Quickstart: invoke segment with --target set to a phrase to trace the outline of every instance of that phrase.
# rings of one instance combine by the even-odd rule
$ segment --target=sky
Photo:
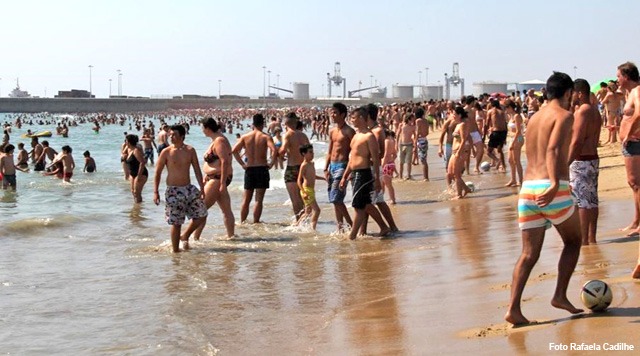
[[[0,16],[0,96],[6,97],[20,78],[20,87],[35,96],[52,97],[60,90],[91,89],[95,97],[108,97],[111,78],[111,94],[118,95],[118,73],[121,69],[122,95],[155,97],[189,94],[216,96],[220,93],[256,97],[263,94],[265,71],[271,71],[271,84],[288,89],[293,82],[309,83],[311,96],[326,96],[326,73],[333,72],[335,62],[341,62],[341,75],[347,79],[347,91],[369,86],[372,80],[391,91],[392,84],[425,84],[427,71],[429,84],[444,83],[444,73],[451,73],[454,62],[458,62],[467,93],[473,92],[473,83],[482,81],[517,82],[535,79],[545,80],[555,70],[593,82],[615,76],[616,67],[621,63],[639,60],[640,1],[543,0],[535,1],[407,0],[385,1],[373,0],[309,1],[205,0],[147,1],[3,0]],[[333,93],[342,91],[334,86]]]

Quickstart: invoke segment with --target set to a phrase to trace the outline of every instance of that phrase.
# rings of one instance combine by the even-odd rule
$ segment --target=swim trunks
[[[475,145],[476,144],[482,142],[482,138],[479,132],[480,131],[473,131],[469,133],[472,139],[472,143]],[[506,137],[505,138],[506,140]]]
[[[2,179],[3,188],[6,188],[10,186],[14,188],[15,190],[16,186],[16,175],[14,174],[11,175],[5,174],[4,177],[3,181]]]
[[[406,161],[407,162],[411,164],[413,155],[413,144],[409,143],[410,144],[400,144],[400,161],[403,165]]]
[[[488,147],[491,148],[498,148],[503,146],[506,142],[507,135],[507,130],[503,131],[492,131],[489,137]]]
[[[153,162],[154,155],[153,148],[145,148],[144,150],[144,154],[145,160],[149,160]]]
[[[394,162],[390,162],[386,164],[385,164],[382,169],[382,172],[384,176],[393,177],[393,175],[395,172],[395,164]]]
[[[286,168],[284,174],[284,179],[285,183],[296,183],[299,175],[300,167],[300,165],[296,165],[294,166],[286,166]]]
[[[576,160],[570,164],[570,183],[573,194],[576,196],[578,208],[590,209],[598,207],[598,187],[599,165],[599,159],[596,158],[591,160]]]
[[[303,190],[301,190],[301,195],[305,207],[309,206],[315,202],[316,201],[314,188],[308,187],[303,187]]]
[[[196,219],[208,216],[206,205],[200,197],[200,190],[193,185],[188,185],[186,186],[167,186],[165,194],[166,205],[165,210],[165,216],[166,220],[169,225],[183,225],[185,220],[185,216],[191,219]]]
[[[218,174],[208,175],[207,174],[207,178],[208,178],[211,180],[221,180],[221,174],[217,173]],[[225,181],[225,185],[228,186],[229,186],[232,181],[233,177],[233,175],[228,175]]]
[[[559,225],[571,217],[575,210],[575,201],[571,194],[571,190],[569,182],[565,180],[560,181],[559,188],[555,196],[549,205],[541,208],[536,204],[536,197],[541,194],[550,187],[551,183],[547,178],[540,180],[534,180],[524,181],[519,194],[518,207],[518,220],[520,229],[523,230],[544,227],[548,229],[552,225]]]
[[[367,205],[372,203],[372,198],[371,194],[374,190],[374,179],[370,168],[366,168],[352,171],[353,179],[353,189],[352,206],[357,209],[364,209]]]
[[[73,175],[73,173],[71,172],[67,172],[63,174],[63,177],[66,179],[71,179]]]
[[[427,157],[428,143],[426,138],[422,137],[421,137],[417,139],[417,151],[419,159],[419,161],[423,164],[427,164]]]
[[[157,148],[158,156],[162,151],[163,150],[169,146],[167,143],[163,143],[159,145],[158,144]]]
[[[622,153],[624,157],[627,157],[640,156],[640,141],[628,141],[626,145],[622,147]]]
[[[269,169],[267,166],[254,166],[252,167],[247,167],[245,171],[244,182],[244,190],[264,189],[268,189],[270,180]]]
[[[446,143],[445,146],[444,156],[445,166],[448,167],[449,161],[453,153],[452,144],[448,143]]]
[[[329,178],[327,183],[328,187],[328,195],[330,203],[343,203],[346,193],[346,189],[340,189],[340,181],[342,180],[345,170],[347,166],[347,162],[331,162],[329,168]]]
[[[45,163],[44,161],[40,161],[35,163],[34,171],[44,171],[45,169]]]

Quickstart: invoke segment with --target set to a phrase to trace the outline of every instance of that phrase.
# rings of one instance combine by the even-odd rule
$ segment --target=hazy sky
[[[465,80],[468,93],[472,92],[472,83],[485,80],[516,82],[535,78],[545,80],[553,70],[563,71],[574,77],[574,65],[578,75],[592,82],[615,75],[616,66],[628,60],[640,61],[640,1],[547,1],[395,0],[256,1],[240,0],[120,1],[2,0],[0,63],[0,94],[5,98],[19,76],[21,88],[36,96],[53,96],[58,90],[89,89],[89,65],[93,65],[92,90],[97,97],[108,97],[111,78],[113,95],[117,94],[118,78],[116,70],[122,70],[123,94],[143,96],[192,94],[217,95],[220,79],[223,94],[257,96],[263,93],[263,66],[272,71],[271,83],[276,84],[278,73],[281,87],[289,87],[289,82],[309,82],[312,96],[320,95],[328,72],[333,72],[334,62],[339,61],[349,90],[358,89],[358,80],[368,87],[371,77],[390,90],[393,83],[418,84],[420,70],[423,84],[427,66],[430,84],[443,80],[443,73],[451,73],[453,62],[460,62],[460,74]]]

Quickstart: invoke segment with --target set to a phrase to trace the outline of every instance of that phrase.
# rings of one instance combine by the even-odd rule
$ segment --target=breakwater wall
[[[326,99],[295,100],[291,99],[214,99],[208,98],[204,99],[160,99],[138,98],[107,98],[103,99],[75,98],[0,98],[0,112],[9,113],[37,113],[41,112],[58,113],[93,113],[97,112],[114,113],[147,112],[187,109],[211,109],[218,108],[223,109],[243,107],[250,108],[275,107],[327,106],[337,101],[341,101],[348,105],[362,105],[373,101],[386,103],[398,99],[386,99],[354,98],[344,99],[340,98]]]

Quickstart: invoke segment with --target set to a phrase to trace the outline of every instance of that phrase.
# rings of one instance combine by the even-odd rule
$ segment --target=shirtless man
[[[558,265],[558,277],[556,289],[551,302],[552,306],[566,310],[573,314],[581,313],[583,310],[574,307],[566,296],[568,284],[579,258],[581,244],[580,221],[574,206],[569,184],[569,152],[571,132],[574,119],[569,111],[573,85],[571,78],[567,74],[555,72],[547,81],[548,98],[550,102],[530,119],[527,134],[526,156],[528,162],[518,204],[518,220],[522,233],[523,249],[521,255],[514,268],[511,290],[510,304],[504,320],[515,325],[529,324],[529,320],[521,312],[521,301],[524,288],[531,271],[538,259],[543,244],[546,228],[553,224],[563,240],[564,246]]]
[[[269,187],[270,179],[269,170],[276,161],[277,152],[271,136],[263,132],[265,121],[263,114],[255,114],[253,117],[253,130],[245,135],[241,136],[233,148],[232,153],[235,159],[245,171],[244,178],[244,192],[241,210],[241,222],[244,223],[247,218],[249,210],[249,206],[255,191],[256,193],[255,204],[253,214],[253,223],[260,223],[265,193]],[[271,163],[267,163],[267,150],[271,150]],[[241,153],[242,150],[247,161],[243,161]]]
[[[525,106],[526,104],[528,109],[527,114],[527,118],[525,121],[525,126],[527,123],[528,119],[532,117],[539,109],[539,102],[536,97],[534,89],[530,89],[527,93],[527,95],[525,99]]]
[[[292,205],[295,216],[297,221],[304,212],[304,205],[297,182],[301,165],[304,159],[300,152],[300,147],[309,144],[309,139],[302,131],[297,129],[299,119],[294,112],[290,112],[285,119],[285,124],[287,131],[283,137],[283,143],[278,152],[279,155],[287,155],[287,164],[284,175],[284,180]]]
[[[38,141],[38,137],[33,137],[31,141],[32,150],[30,151],[32,162],[35,163],[34,171],[42,171],[46,168],[44,162],[39,162],[38,160],[42,155],[42,153],[44,149],[42,145]]]
[[[0,156],[0,172],[3,177],[2,184],[2,189],[5,190],[10,187],[14,192],[17,188],[16,177],[16,170],[19,170],[23,172],[27,172],[29,170],[20,167],[15,164],[13,154],[16,147],[11,144],[7,144],[4,148],[4,154]]]
[[[456,126],[455,119],[450,116],[443,124],[441,129],[441,133],[439,141],[439,151],[438,153],[439,157],[443,157],[445,162],[445,168],[449,166],[449,161],[453,153],[452,149],[453,147],[453,133]],[[451,175],[445,174],[447,182],[447,187],[450,187],[452,182]],[[443,149],[443,142],[445,147]],[[445,142],[446,137],[446,144]]]
[[[423,171],[424,181],[429,181],[429,169],[427,161],[427,157],[428,145],[427,137],[429,133],[429,123],[424,117],[425,112],[423,108],[418,108],[415,112],[416,119],[415,123],[416,127],[416,139],[417,151],[420,164],[423,166]]]
[[[622,153],[623,153],[628,183],[632,190],[635,207],[635,216],[632,224],[628,226],[623,230],[631,230],[630,235],[640,233],[640,86],[640,75],[637,66],[629,61],[617,67],[617,78],[622,89],[627,93],[625,105],[623,109],[623,117],[620,126],[620,138],[622,141]],[[632,277],[636,279],[640,279],[640,248],[639,250],[639,257],[637,265],[632,273]]]
[[[596,106],[590,103],[590,87],[587,81],[583,79],[576,79],[574,85],[574,105],[579,105],[574,114],[573,132],[570,149],[570,184],[573,192],[577,199],[578,211],[581,224],[582,245],[595,244],[598,218],[598,189],[599,159],[597,150],[601,129],[602,119]]]
[[[182,239],[184,249],[189,249],[188,238],[200,225],[205,224],[205,219],[208,214],[204,201],[203,191],[204,187],[202,174],[196,152],[194,148],[184,143],[186,131],[183,125],[175,125],[170,128],[169,135],[173,144],[162,150],[158,157],[154,178],[154,204],[160,205],[159,187],[165,165],[168,171],[165,196],[166,202],[165,216],[167,222],[171,227],[171,241],[174,254],[181,251],[179,244]],[[200,190],[190,183],[190,168],[193,168]],[[192,220],[184,234],[181,236],[181,228],[185,221],[185,216]]]
[[[606,127],[609,131],[609,135],[606,143],[613,143],[617,141],[618,119],[621,105],[622,95],[617,90],[617,85],[614,83],[609,83],[607,87],[607,92],[603,98],[602,103],[604,107],[604,111],[606,120]]]
[[[507,133],[507,122],[505,112],[501,109],[499,100],[495,99],[491,101],[491,108],[487,113],[487,124],[489,127],[490,136],[489,134],[488,150],[487,155],[493,160],[495,167],[502,172],[506,172],[506,166],[503,147],[506,143]],[[494,154],[495,148],[498,150],[499,158]]]
[[[347,166],[349,157],[351,140],[355,134],[355,130],[346,124],[347,108],[343,103],[337,102],[332,105],[331,112],[331,119],[336,126],[330,130],[329,135],[328,158],[325,164],[324,173],[328,188],[329,202],[333,204],[339,232],[342,229],[345,221],[350,226],[354,225],[344,202],[346,191],[339,186]]]
[[[29,157],[28,153],[24,148],[24,143],[20,143],[19,142],[18,147],[19,152],[17,158],[18,161],[16,165],[21,168],[26,169],[28,168],[28,161]]]
[[[169,146],[168,141],[168,135],[169,127],[165,124],[163,123],[160,128],[160,130],[157,137],[156,138],[157,144],[156,146],[157,150],[159,156],[163,149]]]
[[[477,125],[476,116],[477,114],[475,106],[475,98],[472,96],[470,96],[465,99],[465,104],[464,108],[468,115],[468,116],[465,122],[469,129],[471,139],[473,147],[475,151],[475,156],[476,162],[475,173],[481,174],[480,167],[484,153],[484,143],[479,129]],[[506,131],[506,125],[505,128]]]
[[[65,182],[69,182],[73,175],[73,171],[75,168],[75,162],[72,155],[72,149],[69,145],[62,146],[62,155],[57,159],[62,162],[63,172],[63,179]]]
[[[403,173],[405,164],[407,164],[407,180],[411,179],[413,148],[416,141],[416,128],[413,122],[414,118],[413,114],[406,114],[398,129],[399,135],[398,133],[399,138],[397,141],[397,152],[399,152],[400,158],[400,168],[399,173],[400,179],[404,179]]]
[[[379,212],[372,204],[372,193],[379,191],[381,187],[379,173],[379,159],[372,159],[379,156],[379,147],[375,137],[368,128],[368,109],[364,106],[355,110],[352,114],[352,122],[356,129],[356,133],[351,141],[351,149],[348,167],[339,185],[344,189],[346,188],[346,183],[352,173],[353,175],[353,192],[352,205],[355,209],[356,213],[350,235],[351,240],[355,240],[362,225],[366,223],[366,214],[370,214],[381,228],[380,235],[385,236],[389,234],[390,230],[383,220]]]
[[[154,163],[154,147],[157,151],[158,148],[153,138],[153,132],[151,128],[144,130],[143,134],[140,140],[143,146],[143,150],[145,159],[153,165]]]

